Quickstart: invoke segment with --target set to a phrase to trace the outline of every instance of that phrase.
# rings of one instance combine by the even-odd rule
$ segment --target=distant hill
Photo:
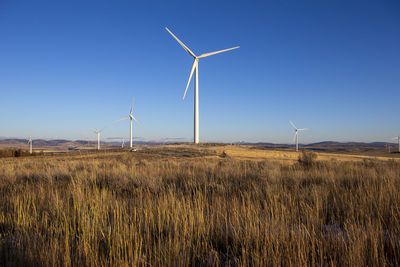
[[[52,139],[48,140],[44,139],[33,139],[33,146],[34,150],[55,151],[61,151],[82,149],[83,150],[91,149],[95,149],[97,145],[97,140],[76,140],[56,139]],[[9,139],[0,139],[0,149],[29,149],[28,139],[7,138]],[[122,144],[118,141],[111,141],[109,142],[102,140],[101,145],[102,148],[119,148]],[[161,144],[158,142],[153,142],[135,141],[134,144]],[[129,144],[125,143],[125,147]]]
[[[97,142],[91,141],[86,141],[78,140],[74,141],[61,139],[56,140],[54,139],[50,140],[40,139],[33,139],[33,146],[35,150],[67,150],[71,148],[75,148],[85,146],[90,146],[94,147]],[[29,149],[28,139],[4,139],[0,141],[0,149]],[[103,143],[107,146],[109,144]]]
[[[387,151],[388,147],[386,146],[390,145],[392,153],[398,149],[397,143],[379,142],[373,142],[369,143],[361,142],[344,142],[328,141],[324,141],[320,142],[308,144],[299,144],[300,149],[304,149],[323,152],[330,152],[353,153],[361,153],[383,151]],[[294,144],[281,144],[259,143],[255,143],[254,146],[273,149],[294,149]]]
[[[352,153],[374,151],[387,151],[387,145],[390,145],[393,151],[397,150],[397,143],[379,142],[373,142],[369,143],[361,142],[346,142],[324,141],[310,144],[299,144],[301,149],[305,149],[317,151],[336,152],[350,152]],[[35,150],[60,151],[82,149],[95,149],[98,141],[55,139],[48,140],[44,139],[33,139],[33,146]],[[0,139],[0,149],[28,149],[29,147],[27,139],[10,138],[6,139]],[[278,144],[263,142],[256,143],[246,142],[237,142],[233,144],[254,146],[255,148],[272,149],[293,149],[295,144]],[[120,141],[114,141],[108,142],[102,140],[100,145],[104,148],[116,148],[120,147]],[[176,141],[172,142],[164,141],[165,142],[153,141],[138,141],[134,144],[144,145],[151,145],[164,144],[177,143]]]

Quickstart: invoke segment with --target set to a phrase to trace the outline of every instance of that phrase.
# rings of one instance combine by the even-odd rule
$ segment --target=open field
[[[400,264],[400,162],[381,158],[327,154],[321,153],[316,160],[297,161],[299,154],[288,151],[257,150],[235,146],[211,146],[171,145],[145,148],[135,153],[103,151],[98,153],[79,153],[64,155],[0,159],[0,265],[75,266],[166,266],[209,265],[246,266],[308,265],[319,266],[395,266]]]
[[[224,151],[229,156],[240,159],[259,160],[263,160],[270,159],[277,160],[283,162],[287,161],[289,162],[293,162],[297,161],[299,153],[292,150],[275,150],[271,149],[267,150],[256,148],[258,147],[246,146],[233,146],[217,147],[213,149],[219,153],[221,153]],[[345,154],[335,153],[319,152],[315,152],[320,160],[329,161],[329,160],[346,161],[362,161],[366,159],[387,160],[395,159],[396,160],[400,160],[400,154],[376,153],[376,155],[360,154]]]

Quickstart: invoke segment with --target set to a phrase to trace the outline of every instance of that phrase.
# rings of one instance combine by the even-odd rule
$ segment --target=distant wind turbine
[[[93,130],[93,131],[97,136],[97,150],[100,150],[100,136],[101,132],[105,129],[104,128],[100,130]]]
[[[132,123],[133,124],[132,120],[133,120],[137,123],[139,124],[139,123],[136,119],[132,114],[133,110],[133,106],[134,102],[132,99],[132,104],[130,112],[128,116],[118,120],[116,122],[127,119],[129,118],[130,120],[130,148],[134,147],[133,146],[133,130],[132,125],[133,127]]]
[[[81,131],[80,134],[81,140],[80,140],[82,144],[82,147],[85,147],[85,140],[87,142],[86,146],[90,147],[89,146],[89,139],[88,137],[84,137],[84,135],[82,133]]]
[[[295,132],[294,138],[296,145],[296,153],[298,150],[298,132],[301,131],[308,130],[308,128],[299,129],[295,126],[293,122],[289,121],[293,128],[294,128]]]
[[[198,65],[199,59],[220,53],[239,48],[239,46],[218,51],[203,54],[199,56],[197,56],[184,44],[167,28],[166,29],[177,41],[194,59],[189,78],[183,98],[184,99],[186,95],[188,88],[190,82],[194,71],[196,71],[195,74],[195,83],[194,106],[194,143],[199,143],[199,114],[198,91]]]
[[[121,142],[121,148],[124,148],[125,142],[125,137],[110,137],[106,139],[113,140],[120,140]]]
[[[398,137],[394,137],[393,139],[398,139],[398,151],[400,154],[400,136],[396,136]]]
[[[31,155],[33,153],[32,144],[33,142],[31,137],[30,137],[27,143],[30,145],[29,151]]]

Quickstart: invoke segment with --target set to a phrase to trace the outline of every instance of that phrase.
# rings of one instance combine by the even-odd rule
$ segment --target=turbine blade
[[[302,129],[298,129],[298,131],[309,130],[308,128],[304,128]]]
[[[192,66],[192,68],[190,74],[189,79],[187,83],[187,84],[183,98],[184,100],[188,89],[188,87],[190,83],[194,70],[197,68],[198,62],[199,61],[195,60]]]
[[[114,121],[116,122],[126,119],[130,118],[129,117],[128,115],[127,117],[125,117],[121,119]]]
[[[226,49],[218,51],[207,53],[201,55],[197,58],[202,58],[206,57],[220,53],[228,51],[239,48],[241,46],[237,46],[235,47]]]
[[[297,141],[296,140],[297,133],[296,131],[294,135],[293,142]]]
[[[130,109],[130,114],[132,114],[134,101],[134,97],[132,100],[131,111]]]
[[[292,121],[289,121],[290,123],[293,127],[293,128],[297,130],[297,128]]]
[[[165,29],[175,38],[178,42],[191,56],[196,57],[196,55],[184,44],[166,27]]]
[[[137,124],[142,125],[133,115],[132,117],[133,119]]]

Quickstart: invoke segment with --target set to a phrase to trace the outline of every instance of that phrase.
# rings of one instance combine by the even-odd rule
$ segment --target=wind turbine
[[[123,118],[116,121],[116,122],[126,119],[128,119],[129,117],[130,121],[130,148],[134,147],[133,146],[133,131],[132,124],[133,124],[132,120],[133,120],[137,123],[139,124],[139,123],[136,119],[132,114],[133,110],[133,102],[134,102],[132,99],[132,104],[131,109],[129,115]]]
[[[218,51],[203,54],[199,56],[197,56],[184,44],[167,28],[166,29],[178,42],[194,59],[189,78],[183,98],[184,99],[186,95],[188,88],[190,82],[194,71],[195,71],[195,82],[194,87],[195,85],[194,104],[194,143],[199,143],[199,114],[198,91],[198,63],[200,58],[204,58],[213,55],[231,50],[239,48],[239,46]]]
[[[33,144],[32,139],[31,137],[30,137],[27,143],[30,145],[29,151],[31,155],[33,153],[32,146],[32,142]]]
[[[298,132],[301,131],[308,130],[308,128],[299,129],[295,126],[293,122],[289,121],[293,128],[294,128],[295,132],[294,138],[296,143],[296,152],[298,152]]]
[[[392,152],[391,151],[391,148],[390,144],[386,144],[387,150],[388,148],[388,153]]]
[[[85,147],[85,143],[87,142],[87,146],[89,146],[89,138],[85,137],[84,136],[82,133],[83,132],[79,132],[81,140],[78,141],[81,141],[81,146],[84,147]]]
[[[398,136],[391,139],[398,139],[398,151],[400,154],[400,136]]]
[[[110,140],[115,140],[121,141],[121,148],[124,148],[125,142],[125,137],[108,137],[110,138],[106,138]],[[116,142],[118,141],[114,141]]]
[[[97,134],[97,150],[100,150],[100,136],[101,132],[105,129],[104,128],[100,130],[93,130],[93,132]]]

